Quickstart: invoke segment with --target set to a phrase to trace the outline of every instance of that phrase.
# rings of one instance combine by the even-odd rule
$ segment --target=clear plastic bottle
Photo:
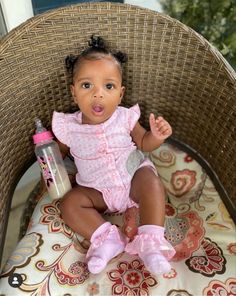
[[[63,161],[59,148],[58,144],[53,140],[53,136],[51,132],[46,130],[43,126],[40,119],[36,119],[35,124],[36,122],[36,132],[33,136],[35,147],[35,153],[43,175],[44,180],[48,190],[49,195],[52,199],[56,199],[62,197],[67,192],[71,189],[71,184],[65,167]]]

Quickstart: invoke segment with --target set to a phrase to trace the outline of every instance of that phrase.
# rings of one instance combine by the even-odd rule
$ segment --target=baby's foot
[[[123,252],[126,244],[124,239],[121,236],[118,229],[115,225],[111,225],[101,234],[93,239],[91,245],[89,249],[86,257],[88,261],[87,263],[89,271],[94,274],[100,273],[106,266],[109,261],[113,258],[119,254]]]
[[[158,274],[168,272],[171,270],[171,266],[168,261],[174,256],[175,252],[174,248],[170,244],[164,237],[164,228],[160,226],[152,225],[144,225],[139,227],[138,233],[135,237],[133,241],[127,244],[125,249],[128,253],[133,254],[138,254],[143,261],[146,267],[150,272],[154,274]]]
[[[108,245],[107,246],[105,242],[104,244],[99,250],[99,247],[95,253],[90,257],[87,264],[88,264],[88,268],[91,273],[96,274],[100,273],[106,266],[109,261],[116,256],[124,251],[124,244],[123,246],[118,244],[114,245],[110,244]]]
[[[140,257],[143,261],[145,266],[151,273],[155,274],[159,274],[168,272],[171,270],[171,266],[169,262],[167,260],[161,253],[157,252],[152,252],[154,253],[150,253],[144,254],[146,253],[140,253],[139,255]]]

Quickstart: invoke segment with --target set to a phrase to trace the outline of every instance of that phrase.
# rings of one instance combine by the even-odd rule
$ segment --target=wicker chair
[[[121,50],[127,53],[129,58],[124,71],[124,82],[126,93],[122,104],[129,107],[138,101],[142,112],[141,123],[148,129],[148,118],[151,111],[164,115],[173,127],[173,136],[170,142],[193,156],[207,171],[225,204],[232,218],[236,221],[236,188],[235,184],[236,150],[235,124],[236,120],[236,74],[216,49],[194,31],[176,20],[159,13],[129,5],[105,3],[86,3],[53,10],[34,17],[12,31],[0,43],[0,146],[1,162],[0,173],[1,177],[0,198],[0,247],[2,253],[13,191],[22,174],[35,161],[33,145],[31,137],[34,131],[34,119],[39,116],[49,129],[53,110],[71,112],[76,110],[69,88],[70,80],[64,67],[64,57],[70,53],[75,54],[87,45],[87,41],[92,34],[103,36],[112,48]]]

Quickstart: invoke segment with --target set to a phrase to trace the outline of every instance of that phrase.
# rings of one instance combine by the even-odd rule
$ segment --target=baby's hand
[[[153,113],[151,113],[149,119],[150,128],[153,136],[158,139],[160,140],[164,140],[168,138],[172,133],[172,129],[170,125],[164,118],[160,116],[155,119],[155,117]]]

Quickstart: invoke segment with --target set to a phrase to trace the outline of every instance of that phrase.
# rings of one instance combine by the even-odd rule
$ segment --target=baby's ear
[[[123,85],[121,88],[120,99],[121,101],[123,97],[125,92],[125,87]]]
[[[71,93],[75,103],[76,103],[75,89],[73,84],[71,84],[70,87]]]

